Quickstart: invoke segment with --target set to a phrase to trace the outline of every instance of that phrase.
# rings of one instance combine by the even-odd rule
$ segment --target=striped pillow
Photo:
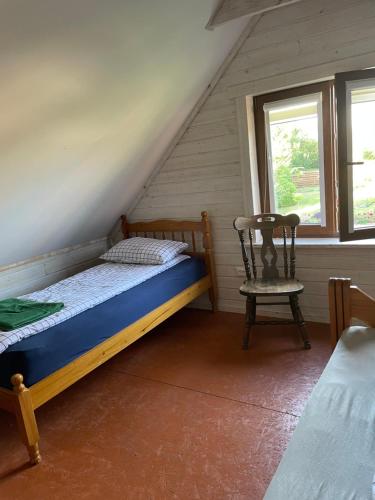
[[[156,265],[163,264],[171,260],[188,248],[188,244],[183,242],[166,240],[161,240],[151,238],[135,237],[123,240],[114,246],[99,258],[108,261],[118,263],[126,263],[137,264]]]

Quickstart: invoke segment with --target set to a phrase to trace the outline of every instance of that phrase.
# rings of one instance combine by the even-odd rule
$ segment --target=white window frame
[[[313,101],[317,103],[318,119],[318,136],[319,158],[320,199],[321,211],[321,227],[326,227],[326,204],[324,160],[324,148],[323,125],[322,94],[323,93],[319,92],[302,96],[285,99],[267,103],[263,107],[265,118],[265,130],[267,154],[267,164],[270,204],[271,212],[276,212],[276,206],[274,192],[274,187],[272,153],[272,146],[270,132],[270,125],[269,114],[271,110],[273,111],[288,105],[299,104]]]
[[[347,166],[348,180],[347,184],[348,190],[348,232],[352,234],[361,229],[366,228],[366,226],[362,226],[354,227],[354,208],[353,185],[353,164],[351,164],[359,159],[353,159],[352,144],[352,111],[351,113],[352,103],[351,92],[362,88],[375,87],[375,78],[369,78],[371,79],[348,81],[346,84],[346,113],[347,135],[347,156],[348,162]]]

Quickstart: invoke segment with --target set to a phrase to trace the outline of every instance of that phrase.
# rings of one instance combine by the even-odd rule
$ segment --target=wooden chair
[[[246,275],[246,279],[240,288],[239,293],[247,297],[246,306],[246,326],[243,341],[243,349],[248,350],[251,328],[255,325],[297,324],[306,350],[311,348],[302,313],[299,306],[298,297],[304,290],[304,286],[295,277],[295,248],[296,228],[300,221],[298,215],[292,214],[284,216],[278,214],[264,213],[247,218],[239,216],[234,220],[233,224],[238,233],[241,244],[242,254]],[[256,321],[256,313],[257,297],[271,297],[274,296],[289,297],[289,302],[261,302],[267,305],[290,305],[294,320]],[[258,278],[253,245],[254,230],[260,230],[263,240],[260,254],[263,265],[262,277]],[[278,255],[273,241],[274,233],[280,227],[283,241],[283,277],[280,277],[280,271],[277,266]],[[245,241],[247,234],[249,235],[252,276]],[[291,239],[288,259],[288,246],[287,241],[288,231]]]

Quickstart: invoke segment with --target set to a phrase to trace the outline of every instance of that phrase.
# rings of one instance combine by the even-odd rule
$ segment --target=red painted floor
[[[37,411],[43,461],[36,467],[28,467],[26,451],[19,440],[14,419],[5,413],[0,413],[0,500],[32,499],[47,500],[103,499],[150,500],[174,499],[255,500],[261,499],[294,429],[308,396],[321,373],[330,355],[328,325],[309,325],[313,346],[311,351],[303,351],[294,326],[255,328],[252,349],[246,352],[241,350],[243,316],[236,314],[183,310],[142,339]]]

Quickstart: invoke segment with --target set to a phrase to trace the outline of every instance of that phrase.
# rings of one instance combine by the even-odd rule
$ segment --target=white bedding
[[[50,286],[42,290],[25,295],[18,298],[33,300],[41,302],[63,302],[65,306],[62,310],[32,324],[8,332],[0,331],[0,353],[4,351],[11,345],[25,338],[50,328],[115,296],[136,286],[141,283],[189,258],[185,255],[179,255],[163,265],[151,265],[129,264],[105,263],[89,269]]]
[[[350,326],[342,335],[324,371],[310,397],[290,442],[263,500],[373,500],[372,485],[375,469],[375,329],[361,326]]]

